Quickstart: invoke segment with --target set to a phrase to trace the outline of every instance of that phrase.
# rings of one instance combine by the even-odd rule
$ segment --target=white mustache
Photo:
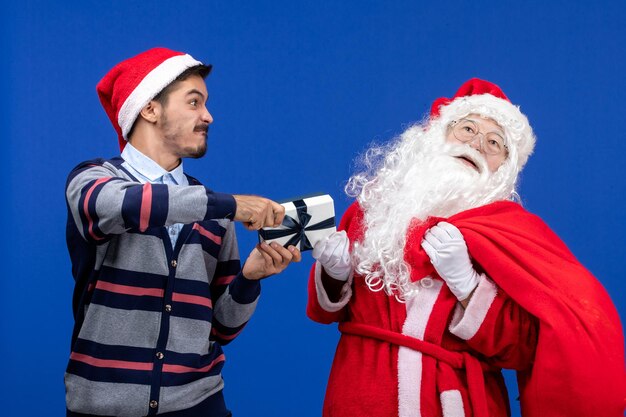
[[[475,164],[478,170],[481,175],[488,172],[488,168],[486,160],[482,154],[477,150],[468,145],[462,145],[449,144],[443,149],[444,153],[452,157],[459,157],[466,158]]]

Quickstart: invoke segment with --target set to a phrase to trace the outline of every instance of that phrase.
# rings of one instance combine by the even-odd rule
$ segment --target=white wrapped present
[[[336,231],[334,206],[333,201],[330,195],[325,194],[282,203],[285,208],[285,217],[282,223],[279,227],[273,228],[267,227],[259,230],[259,241],[276,242],[285,247],[292,245],[296,246],[302,251],[311,250],[317,242]]]

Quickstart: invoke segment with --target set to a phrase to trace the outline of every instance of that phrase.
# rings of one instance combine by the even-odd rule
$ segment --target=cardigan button
[[[177,268],[177,262],[176,260],[172,260],[171,262],[171,266],[175,268],[176,266]]]
[[[149,403],[149,407],[153,409],[157,408],[158,406],[158,402],[155,400],[151,400]]]
[[[162,359],[164,358],[164,354],[161,352],[157,352],[156,355],[157,359],[161,360]]]
[[[169,313],[170,312],[172,311],[172,306],[170,304],[166,304],[165,307],[165,311]]]

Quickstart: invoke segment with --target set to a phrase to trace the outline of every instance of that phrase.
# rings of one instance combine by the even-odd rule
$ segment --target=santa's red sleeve
[[[527,369],[531,366],[534,356],[537,340],[538,324],[536,319],[517,304],[489,278],[485,274],[481,274],[480,281],[465,309],[458,303],[449,326],[450,333],[466,341],[471,348],[485,357],[490,364],[503,368],[519,370]]]

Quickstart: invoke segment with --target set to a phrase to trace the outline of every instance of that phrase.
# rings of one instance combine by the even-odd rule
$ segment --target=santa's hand
[[[445,222],[441,222],[429,229],[425,235],[421,245],[430,258],[430,260],[437,272],[446,283],[453,294],[461,301],[465,300],[477,286],[479,281],[479,275],[473,268],[465,241],[459,229],[451,224]]]
[[[311,255],[321,264],[328,275],[336,280],[346,281],[351,273],[352,267],[349,251],[349,240],[344,230],[332,234],[316,243]]]

